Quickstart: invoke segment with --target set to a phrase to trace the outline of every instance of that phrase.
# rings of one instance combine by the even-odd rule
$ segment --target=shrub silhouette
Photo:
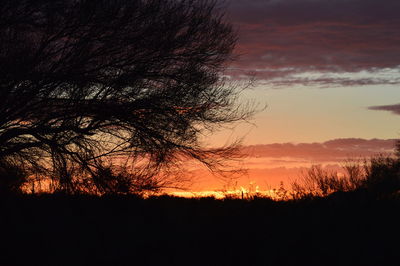
[[[344,174],[343,176],[337,172],[324,170],[321,165],[313,165],[302,175],[298,181],[295,181],[291,184],[292,188],[292,196],[296,199],[308,197],[324,197],[335,192],[341,192],[354,191],[362,186],[365,178],[365,175],[362,166],[356,162],[348,160],[343,166]]]
[[[0,195],[14,194],[18,194],[22,192],[22,186],[27,180],[28,173],[19,165],[14,162],[0,161]]]
[[[96,170],[92,174],[92,178],[100,194],[120,194],[124,195],[129,194],[138,194],[151,191],[155,191],[159,190],[162,185],[157,183],[155,178],[146,170],[146,176],[136,173],[126,165],[122,166],[116,166],[111,163],[107,165],[103,163],[96,168]]]
[[[379,197],[382,196],[392,196],[400,191],[400,161],[398,158],[384,157],[380,156],[371,159],[368,165],[366,165],[366,177],[363,183],[363,185],[368,192]]]
[[[377,156],[364,161],[362,164],[354,161],[348,161],[343,165],[344,175],[340,175],[335,171],[329,171],[325,170],[319,165],[314,165],[309,168],[306,173],[301,176],[300,180],[296,181],[292,183],[292,197],[296,199],[311,197],[325,197],[333,193],[338,192],[365,191],[371,196],[378,197],[385,197],[397,195],[400,190],[400,162],[399,158],[395,158],[388,156]]]

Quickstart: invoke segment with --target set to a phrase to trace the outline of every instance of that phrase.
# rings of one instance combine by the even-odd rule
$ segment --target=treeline
[[[72,195],[81,194],[98,195],[133,195],[142,196],[149,192],[162,192],[162,188],[183,186],[185,181],[189,180],[183,172],[167,173],[163,175],[159,172],[143,172],[135,171],[135,168],[126,164],[116,166],[111,162],[100,164],[90,173],[90,177],[76,166],[72,171],[61,168],[57,171],[47,172],[32,172],[24,168],[20,164],[7,161],[0,161],[0,195],[7,195],[38,194],[45,193],[58,193]],[[369,159],[359,160],[349,160],[343,163],[341,172],[325,170],[319,164],[311,167],[295,181],[290,184],[290,190],[282,186],[274,190],[274,200],[293,200],[310,199],[332,195],[338,195],[348,192],[357,192],[367,194],[374,197],[398,197],[400,190],[400,142],[398,142],[393,156],[376,156]],[[74,183],[67,190],[59,180],[66,178]],[[244,197],[239,198],[269,197],[256,193],[250,193]],[[227,193],[226,198],[232,198],[233,196]]]

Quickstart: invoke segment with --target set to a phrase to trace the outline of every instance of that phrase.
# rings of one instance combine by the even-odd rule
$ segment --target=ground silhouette
[[[400,234],[398,229],[400,201],[398,195],[380,198],[364,189],[350,192],[336,193],[326,197],[287,201],[275,201],[265,198],[254,198],[250,200],[233,199],[217,200],[213,198],[190,199],[162,196],[145,199],[134,196],[106,196],[100,197],[85,195],[28,195],[10,198],[2,198],[0,208],[3,249],[0,258],[0,265],[372,265],[399,265],[398,241]]]

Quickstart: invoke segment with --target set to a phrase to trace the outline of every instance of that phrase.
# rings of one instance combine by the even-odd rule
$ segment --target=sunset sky
[[[231,130],[222,131],[208,140],[209,144],[222,144],[244,136],[245,146],[251,145],[251,156],[245,160],[251,171],[242,184],[255,179],[268,182],[275,178],[273,172],[282,177],[295,174],[301,162],[305,165],[312,163],[338,164],[347,157],[370,156],[375,153],[390,152],[393,146],[394,140],[400,136],[400,1],[396,0],[295,0],[228,0],[225,4],[228,8],[227,16],[238,31],[239,38],[235,53],[240,56],[229,68],[227,75],[233,80],[248,80],[251,75],[255,77],[255,86],[245,92],[244,98],[257,102],[260,106],[267,104],[267,108],[256,115],[253,124],[243,124]],[[280,152],[271,152],[272,147]]]

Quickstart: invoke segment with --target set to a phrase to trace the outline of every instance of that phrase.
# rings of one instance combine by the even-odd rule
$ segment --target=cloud
[[[396,140],[392,139],[385,140],[379,139],[373,139],[369,140],[357,138],[348,138],[346,139],[337,139],[328,141],[321,143],[301,143],[297,144],[287,143],[279,143],[247,146],[243,148],[244,153],[248,155],[251,158],[260,158],[264,157],[273,158],[291,158],[295,158],[312,162],[342,162],[347,159],[354,157],[367,157],[379,154],[389,154],[393,152]]]
[[[400,115],[400,104],[396,104],[392,105],[388,105],[374,106],[368,107],[368,109],[373,110],[385,111],[389,111],[393,113],[393,114]]]
[[[287,185],[307,171],[310,166],[317,164],[322,166],[324,170],[332,171],[343,172],[342,166],[345,161],[349,159],[358,159],[367,158],[379,154],[389,154],[393,152],[396,139],[375,139],[345,138],[343,139],[335,139],[320,143],[285,143],[263,144],[247,146],[243,147],[243,153],[247,155],[243,160],[243,166],[248,170],[247,174],[233,179],[221,179],[217,178],[204,168],[198,168],[191,171],[195,178],[191,190],[196,191],[221,189],[228,186],[230,188],[234,187],[238,188],[241,186],[247,189],[251,184],[259,186],[262,189],[268,189],[280,186],[280,182],[284,182]],[[231,181],[230,185],[226,182]]]
[[[236,51],[241,57],[232,66],[230,74],[236,77],[251,73],[264,82],[280,86],[286,86],[291,84],[318,85],[324,86],[335,85],[347,86],[373,84],[400,84],[400,17],[397,12],[400,8],[400,0],[385,0],[384,4],[374,0],[333,0],[329,1],[307,0],[229,0],[228,17],[239,30],[239,40]]]

